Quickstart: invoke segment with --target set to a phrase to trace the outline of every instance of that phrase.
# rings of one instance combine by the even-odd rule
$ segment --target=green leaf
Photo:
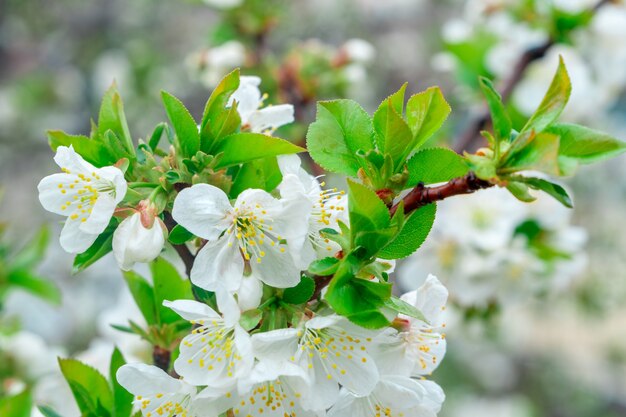
[[[56,151],[59,146],[70,146],[88,162],[98,167],[110,165],[116,162],[114,157],[102,142],[97,141],[81,135],[71,135],[59,130],[49,130],[47,133],[49,144],[52,150]]]
[[[74,359],[63,359],[59,358],[59,363],[61,370],[73,393],[80,411],[84,414],[88,414],[105,417],[112,416],[114,404],[113,395],[106,378],[95,369]]]
[[[61,293],[54,283],[32,275],[28,270],[21,269],[9,272],[7,279],[9,283],[15,286],[18,286],[36,295],[57,305],[61,305]]]
[[[535,201],[537,199],[530,193],[529,188],[525,183],[511,181],[507,185],[507,189],[514,197],[523,202],[527,202],[527,203]]]
[[[168,239],[172,244],[177,245],[181,245],[192,239],[194,235],[186,229],[180,225],[176,225],[169,234]]]
[[[112,131],[130,155],[136,155],[124,112],[122,100],[117,90],[117,86],[114,82],[110,88],[106,91],[101,103],[98,119],[98,135],[102,138],[108,130]]]
[[[411,147],[411,150],[417,149],[427,141],[436,131],[440,129],[450,113],[451,109],[439,87],[432,87],[423,92],[416,94],[409,98],[406,109],[406,114],[407,122],[414,135],[414,140]]]
[[[495,146],[498,146],[500,141],[504,140],[508,141],[510,139],[512,131],[512,122],[506,111],[500,95],[496,90],[492,83],[488,78],[481,77],[479,82],[486,99],[490,112],[497,141]]]
[[[243,313],[240,318],[239,323],[247,332],[257,327],[263,316],[263,312],[258,309],[252,309],[254,310],[249,310]]]
[[[207,102],[203,113],[201,125],[201,149],[207,153],[211,153],[213,147],[218,140],[223,137],[233,133],[240,126],[241,120],[234,104],[230,109],[225,109],[231,96],[238,88],[240,84],[240,69],[235,69],[223,78],[213,91]]]
[[[401,314],[418,319],[428,324],[428,321],[425,317],[421,311],[414,306],[410,304],[399,298],[393,296],[386,300],[385,305],[395,311]]]
[[[47,406],[37,406],[38,409],[44,417],[62,417],[61,415],[56,412],[51,408]]]
[[[588,164],[605,160],[618,155],[626,151],[626,142],[621,141],[605,133],[574,124],[555,124],[546,129],[547,132],[560,136],[560,142],[559,155],[575,159],[582,164]]]
[[[187,279],[181,278],[176,269],[168,262],[161,258],[158,258],[150,263],[154,292],[154,302],[157,312],[160,324],[172,323],[181,319],[179,315],[169,308],[163,306],[163,300],[193,299],[190,283]]]
[[[148,325],[158,324],[157,311],[157,307],[154,300],[154,290],[146,280],[134,271],[125,271],[123,274],[135,302],[142,314]]]
[[[274,190],[282,180],[282,174],[280,171],[276,157],[270,157],[255,160],[243,164],[237,173],[230,191],[230,197],[235,198],[243,191],[250,188],[261,189],[270,192]]]
[[[407,166],[409,173],[409,178],[407,182],[407,187],[412,187],[421,182],[427,184],[446,182],[454,178],[463,176],[469,172],[469,168],[462,157],[456,153],[446,148],[429,148],[418,151],[408,162]]]
[[[301,281],[294,287],[289,288],[285,289],[283,293],[282,300],[287,303],[296,305],[306,303],[310,299],[313,294],[315,290],[315,281],[311,278],[303,275]]]
[[[223,153],[215,169],[223,168],[247,162],[258,159],[287,154],[295,154],[306,150],[285,140],[257,133],[235,133],[224,138],[214,147],[215,154]]]
[[[359,246],[363,243],[367,243],[366,249],[371,256],[380,248],[380,241],[378,241],[377,236],[382,236],[384,232],[389,226],[391,220],[387,206],[378,197],[373,191],[363,185],[356,183],[352,181],[348,181],[349,191],[349,214],[351,233],[353,241],[353,247]]]
[[[380,310],[391,296],[392,285],[388,283],[370,281],[362,279],[354,278],[344,283],[340,283],[336,285],[330,285],[326,293],[326,299],[332,307],[337,313],[346,317],[354,323],[363,327],[375,329],[384,327],[389,325],[389,320]]]
[[[118,222],[114,217],[103,233],[101,233],[92,245],[84,252],[75,256],[73,266],[72,273],[75,274],[85,269],[112,251],[112,246],[113,234],[117,226]]]
[[[560,57],[559,63],[557,71],[549,88],[539,107],[524,127],[521,132],[530,131],[534,130],[537,133],[544,131],[549,126],[557,120],[568,102],[571,92],[571,82],[562,57]]]
[[[200,149],[200,137],[197,125],[193,117],[181,101],[169,93],[162,91],[161,93],[163,102],[167,113],[176,134],[179,146],[183,156],[190,158],[196,154]]]
[[[374,130],[371,118],[359,104],[351,100],[318,101],[316,121],[309,126],[307,134],[307,145],[310,155],[317,163],[328,171],[356,176],[358,170],[361,166],[359,160],[356,156],[357,151],[366,152],[374,148]]]
[[[569,208],[573,208],[573,203],[570,197],[567,192],[563,187],[558,184],[540,178],[526,177],[515,177],[515,180],[523,183],[534,189],[543,191],[555,198],[558,201],[565,206]]]
[[[398,259],[406,257],[410,255],[420,247],[426,239],[430,231],[435,220],[436,210],[436,204],[433,203],[418,209],[411,213],[405,221],[401,230],[394,240],[378,252],[377,256],[383,259]]]
[[[391,156],[393,161],[394,172],[401,171],[408,154],[413,150],[413,133],[407,124],[395,108],[397,104],[395,106],[391,97],[381,103],[373,118],[373,122],[376,133],[377,145],[382,152]],[[403,101],[403,90],[406,86],[406,83],[401,90],[397,94],[401,93]]]
[[[560,171],[558,163],[559,144],[560,140],[559,136],[548,133],[540,133],[531,138],[530,143],[515,153],[509,153],[503,166],[498,170],[504,173],[531,170],[535,170],[554,175],[559,175]]]
[[[166,123],[162,122],[157,125],[154,130],[148,142],[148,144],[150,148],[153,152],[157,149],[160,141],[163,135],[163,132],[168,129],[168,125]]]
[[[336,271],[339,265],[339,259],[332,257],[327,257],[322,259],[314,261],[309,265],[308,270],[311,274],[322,276],[328,276],[333,275]]]
[[[116,346],[111,357],[109,370],[109,374],[114,400],[114,410],[113,417],[130,417],[132,410],[133,395],[130,393],[117,382],[116,375],[118,369],[126,363],[126,362],[122,354]]]
[[[31,414],[31,409],[32,405],[31,394],[29,390],[24,390],[24,391],[16,395],[0,398],[0,416],[13,417],[29,417]]]

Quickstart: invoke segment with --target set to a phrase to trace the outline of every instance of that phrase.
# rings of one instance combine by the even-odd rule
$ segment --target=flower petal
[[[159,393],[166,392],[172,393],[180,391],[182,387],[181,381],[173,378],[158,367],[138,363],[136,364],[127,364],[118,369],[116,376],[119,383],[127,390],[135,395],[144,396],[148,396]]]
[[[243,274],[244,268],[244,261],[242,257],[238,246],[232,237],[223,237],[214,242],[209,241],[198,253],[195,259],[191,272],[191,281],[196,285],[209,291],[214,291],[222,287],[229,291],[234,291],[239,288]]]
[[[60,241],[61,246],[66,252],[73,253],[81,253],[85,251],[94,243],[98,236],[98,234],[87,233],[81,229],[81,222],[80,218],[72,219],[68,217],[61,232]]]
[[[60,146],[57,148],[54,160],[58,166],[69,171],[73,174],[90,174],[98,169],[97,168],[85,160],[74,150],[73,146],[68,146],[70,147]]]
[[[87,220],[80,225],[80,229],[85,232],[95,234],[100,234],[105,230],[113,215],[117,203],[116,202],[114,197],[108,194],[101,193],[94,204]]]
[[[294,122],[294,107],[290,104],[281,104],[260,109],[252,112],[248,118],[248,123],[252,132],[262,133],[268,129],[273,130],[284,125]]]
[[[171,309],[186,320],[191,321],[221,318],[219,314],[208,305],[192,300],[176,300],[174,301],[164,300],[163,305]]]
[[[97,174],[111,182],[114,186],[114,190],[113,194],[116,204],[120,202],[125,196],[127,191],[127,183],[124,178],[124,174],[119,168],[112,166],[108,166],[97,170]]]
[[[70,189],[69,186],[76,177],[73,175],[62,173],[58,173],[47,176],[38,183],[39,199],[41,204],[46,210],[54,213],[67,216],[71,214],[68,209],[67,202],[72,202],[76,192],[74,189]],[[65,189],[65,193],[60,191]]]
[[[252,347],[254,352],[254,356],[260,360],[273,361],[279,362],[288,360],[295,355],[298,349],[298,330],[294,328],[284,328],[261,333],[257,333],[252,336]]]
[[[418,290],[407,293],[400,298],[405,301],[413,305],[421,311],[429,322],[431,326],[438,327],[441,323],[442,312],[444,311],[448,296],[447,290],[434,275],[429,275],[427,279],[424,283]]]
[[[232,207],[227,196],[222,190],[214,186],[207,184],[197,184],[189,188],[182,190],[175,199],[172,215],[176,222],[197,236],[210,240],[216,240],[233,220],[229,217]]]

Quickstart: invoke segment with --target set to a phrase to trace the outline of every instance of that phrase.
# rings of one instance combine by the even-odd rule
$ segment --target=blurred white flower
[[[246,50],[243,44],[235,40],[232,40],[218,46],[205,50],[194,53],[187,57],[186,64],[193,78],[197,79],[208,88],[214,88],[226,74],[234,69],[243,65],[246,59]]]
[[[352,62],[363,64],[369,64],[375,59],[376,55],[376,50],[372,44],[362,39],[355,38],[349,40],[345,42],[341,48],[342,51],[346,54],[348,59]]]
[[[72,147],[59,146],[54,160],[62,169],[63,173],[50,175],[41,180],[38,186],[40,202],[46,210],[67,217],[60,239],[61,245],[65,251],[72,253],[84,252],[106,228],[118,203],[125,197],[127,186],[122,171],[112,166],[97,168],[83,159]]]
[[[270,134],[278,128],[294,121],[294,107],[290,104],[282,104],[263,107],[263,103],[265,98],[261,93],[259,86],[261,82],[261,78],[254,76],[240,76],[240,87],[231,95],[228,105],[232,106],[233,102],[237,102],[237,110],[241,118],[242,129],[257,133],[265,133]]]
[[[236,7],[242,4],[244,0],[202,0],[204,3],[210,6],[220,9],[228,9]]]

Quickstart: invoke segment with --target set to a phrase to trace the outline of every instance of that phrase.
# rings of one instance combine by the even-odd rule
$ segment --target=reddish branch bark
[[[480,179],[472,172],[471,172],[462,177],[456,178],[443,185],[431,187],[426,187],[421,183],[406,195],[403,200],[404,204],[404,212],[407,214],[419,208],[434,202],[439,201],[457,195],[470,194],[478,190],[491,187],[493,184]],[[394,215],[399,206],[397,203],[390,210],[390,215]]]

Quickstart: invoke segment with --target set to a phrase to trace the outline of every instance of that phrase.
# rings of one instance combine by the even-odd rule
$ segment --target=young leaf
[[[98,135],[102,139],[107,131],[112,131],[126,150],[128,154],[135,155],[135,150],[129,130],[124,112],[122,100],[117,90],[117,86],[114,82],[106,92],[102,100],[98,118]]]
[[[440,129],[450,113],[451,109],[439,87],[432,87],[421,93],[416,94],[409,98],[406,109],[406,114],[407,122],[414,135],[414,140],[411,146],[411,151],[418,148],[426,142],[436,131]]]
[[[63,417],[51,408],[47,406],[38,406],[37,408],[44,417]]]
[[[358,150],[365,152],[374,149],[374,131],[371,118],[359,104],[351,100],[320,101],[317,106],[317,112],[316,121],[310,125],[307,134],[307,147],[312,158],[321,166],[329,171],[356,176],[358,170],[361,166],[356,154]]]
[[[294,287],[289,288],[285,289],[283,293],[282,300],[287,303],[296,305],[306,303],[310,299],[314,292],[315,288],[315,282],[311,277],[303,276],[300,282]]]
[[[172,309],[163,306],[163,300],[193,299],[190,283],[187,279],[183,280],[176,270],[170,263],[159,257],[150,264],[154,289],[154,303],[157,310],[158,319],[160,324],[172,323],[181,319]]]
[[[162,91],[161,93],[163,102],[167,113],[172,124],[177,137],[179,146],[183,156],[190,158],[196,154],[200,148],[200,137],[197,125],[194,119],[181,101],[169,93]]]
[[[373,191],[362,185],[348,180],[349,192],[349,214],[351,233],[353,241],[353,247],[358,247],[360,243],[366,242],[373,243],[364,249],[372,255],[381,247],[376,247],[377,242],[372,238],[387,229],[390,223],[390,219],[389,210]]]
[[[424,322],[424,323],[428,323],[428,321],[425,317],[421,311],[414,306],[410,304],[399,298],[393,296],[385,301],[385,305],[395,311],[401,314],[411,317],[415,318]]]
[[[49,130],[47,133],[49,145],[54,152],[60,146],[70,146],[87,161],[98,167],[114,164],[116,161],[114,157],[102,142],[94,140],[82,135],[71,135],[59,130]]]
[[[388,283],[370,281],[362,279],[354,278],[343,283],[339,282],[334,286],[332,282],[326,293],[326,299],[337,313],[346,317],[354,323],[367,328],[381,328],[389,325],[389,320],[380,310],[391,296],[392,285]]]
[[[16,286],[20,287],[36,295],[57,305],[60,305],[61,301],[61,294],[58,288],[50,281],[32,275],[28,270],[21,269],[9,272],[7,279],[10,284]]]
[[[570,197],[567,192],[563,187],[558,184],[540,178],[526,177],[515,177],[515,180],[523,183],[536,190],[540,190],[545,192],[553,197],[558,201],[565,206],[569,208],[573,208],[573,203]]]
[[[409,256],[421,246],[427,237],[435,220],[436,206],[434,203],[420,208],[409,215],[404,224],[401,230],[394,240],[378,252],[377,256],[383,259],[400,259]]]
[[[538,133],[543,131],[549,126],[557,120],[567,103],[571,94],[571,82],[562,57],[560,57],[557,71],[548,90],[539,107],[524,127],[521,132],[531,131],[533,130]]]
[[[194,235],[186,229],[180,225],[176,225],[169,234],[168,239],[171,243],[175,245],[179,245],[183,244],[192,239]]]
[[[154,290],[146,280],[134,271],[128,271],[123,273],[123,274],[134,300],[142,314],[148,325],[158,324],[157,307],[154,300]]]
[[[335,273],[339,265],[339,259],[332,257],[327,257],[322,259],[314,261],[309,265],[308,270],[312,274],[322,276],[329,276]]]
[[[479,82],[484,95],[488,104],[497,140],[496,146],[498,146],[500,141],[510,139],[512,130],[512,123],[506,111],[500,95],[494,87],[492,82],[488,78],[481,77]]]
[[[113,234],[117,226],[118,222],[114,217],[108,226],[105,230],[86,251],[75,256],[73,266],[72,273],[75,274],[83,270],[97,261],[112,251],[112,246]]]
[[[114,417],[130,417],[132,410],[133,395],[130,393],[117,382],[116,374],[119,368],[125,364],[126,362],[121,352],[115,347],[111,357],[109,370],[109,374],[114,400]]]
[[[148,142],[148,145],[153,152],[157,149],[160,141],[163,135],[164,131],[168,129],[168,125],[166,123],[162,122],[157,125],[154,130]]]
[[[535,201],[537,199],[530,193],[529,188],[526,184],[519,182],[512,181],[507,184],[507,189],[514,197],[523,202],[527,202],[527,203]]]
[[[626,151],[626,142],[621,141],[605,133],[597,131],[581,126],[573,124],[554,124],[545,131],[560,136],[559,155],[565,157],[572,158],[583,164],[588,164],[608,159],[618,155]]]
[[[395,109],[391,97],[380,105],[373,118],[374,127],[376,132],[377,146],[382,153],[390,155],[392,159],[395,172],[401,171],[407,156],[412,151],[413,133],[407,124]]]
[[[250,188],[262,189],[270,192],[276,188],[283,178],[279,168],[276,157],[269,157],[248,162],[243,164],[237,173],[230,191],[230,197],[235,198],[243,191]]]
[[[529,170],[534,170],[553,175],[559,175],[560,171],[558,163],[559,143],[559,137],[549,133],[540,133],[534,136],[530,143],[520,150],[514,153],[509,152],[504,165],[499,169],[503,172],[513,172]]]
[[[247,162],[258,159],[287,154],[295,154],[306,150],[285,140],[257,133],[237,133],[228,136],[219,141],[214,148],[215,154],[222,153],[216,168],[223,168]]]
[[[407,182],[407,187],[412,187],[416,185],[420,182],[427,184],[446,182],[454,178],[460,177],[466,174],[470,170],[462,157],[456,153],[446,148],[428,148],[419,151],[408,161],[407,166],[409,173],[409,178]]]
[[[113,395],[106,378],[95,369],[74,359],[63,359],[59,358],[59,363],[61,370],[73,393],[80,411],[84,414],[102,416],[112,416],[114,404]]]

